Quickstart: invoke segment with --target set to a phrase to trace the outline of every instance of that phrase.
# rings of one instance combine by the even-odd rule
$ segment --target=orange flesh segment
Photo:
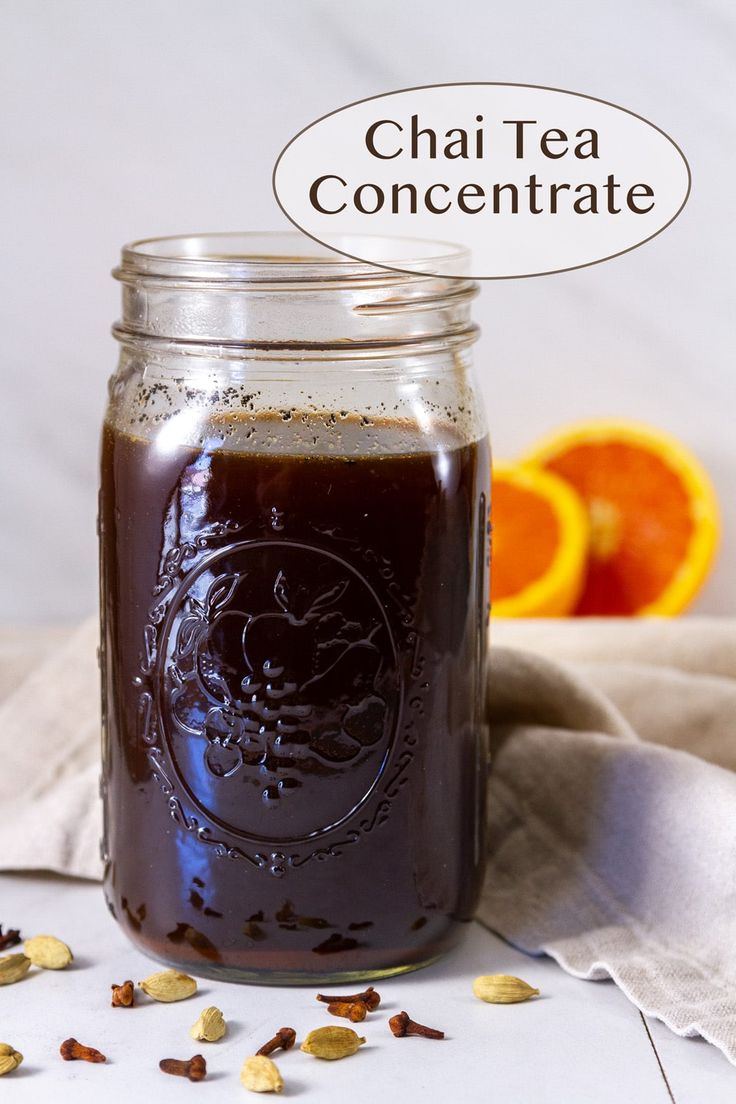
[[[494,524],[493,541],[492,600],[498,600],[517,594],[546,573],[554,560],[559,539],[559,526],[553,510],[547,501],[539,495],[510,482],[501,479],[494,482],[492,499]]]
[[[640,444],[613,441],[582,443],[547,461],[543,466],[571,483],[591,511],[593,526],[593,554],[590,558],[584,590],[575,611],[579,615],[624,615],[634,613],[659,598],[686,558],[694,529],[690,500],[678,475],[654,452],[646,450]],[[596,514],[607,519],[606,531],[596,534]]]

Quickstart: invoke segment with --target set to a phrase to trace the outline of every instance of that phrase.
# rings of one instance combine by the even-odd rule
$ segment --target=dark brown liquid
[[[248,980],[302,980],[393,971],[427,962],[449,948],[476,905],[483,853],[484,738],[482,716],[487,613],[487,507],[489,464],[485,442],[437,452],[355,456],[264,454],[214,448],[166,450],[106,427],[103,435],[101,512],[103,637],[104,761],[106,891],[111,910],[135,942],[157,957],[195,971]]]

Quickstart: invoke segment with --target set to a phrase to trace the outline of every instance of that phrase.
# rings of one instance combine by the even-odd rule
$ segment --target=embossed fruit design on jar
[[[101,556],[105,890],[110,909],[134,942],[156,958],[201,974],[268,983],[377,977],[427,964],[451,947],[475,909],[482,870],[485,778],[484,685],[488,596],[489,460],[484,421],[473,388],[468,349],[476,333],[469,319],[470,281],[387,270],[341,258],[294,233],[164,239],[127,246],[117,275],[124,287],[120,366],[112,379],[102,441]],[[435,243],[375,241],[408,268],[417,250],[448,249]]]

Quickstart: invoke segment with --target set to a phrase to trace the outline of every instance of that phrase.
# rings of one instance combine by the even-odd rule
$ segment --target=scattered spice
[[[475,996],[488,1003],[512,1003],[521,1002],[539,995],[539,989],[531,987],[528,983],[517,977],[510,975],[487,975],[476,978],[473,984],[473,991]]]
[[[267,1056],[278,1049],[289,1050],[294,1046],[296,1039],[296,1033],[294,1029],[289,1027],[283,1027],[278,1030],[275,1036],[257,1050],[256,1056]]]
[[[344,936],[334,931],[330,936],[319,944],[312,948],[313,953],[322,955],[335,954],[351,951],[359,948],[362,944],[356,939]]]
[[[246,1059],[241,1069],[240,1080],[243,1087],[252,1092],[272,1092],[281,1093],[284,1083],[277,1066],[269,1057],[259,1054]]]
[[[193,995],[197,990],[197,984],[194,978],[174,970],[168,970],[155,973],[139,983],[141,989],[153,999],[162,1002],[173,1002],[185,999]]]
[[[9,929],[4,934],[2,930],[2,925],[0,925],[0,950],[6,950],[20,943],[21,939],[20,931],[17,929]]]
[[[0,1043],[0,1077],[12,1072],[23,1062],[23,1055],[16,1051],[10,1044]]]
[[[287,899],[285,899],[282,905],[275,914],[275,918],[278,923],[284,923],[296,918],[296,913],[293,902]]]
[[[219,960],[220,953],[215,945],[206,935],[187,923],[178,923],[175,929],[167,934],[167,940],[174,944],[186,943],[203,957],[213,961]]]
[[[24,949],[26,956],[30,959],[31,963],[39,968],[57,970],[66,968],[73,960],[73,955],[69,947],[56,937],[48,935],[39,935],[25,940]]]
[[[146,907],[145,903],[140,905],[135,912],[132,910],[126,897],[123,897],[121,901],[122,908],[125,913],[130,924],[136,931],[140,931],[146,916]]]
[[[27,974],[31,964],[31,960],[25,955],[21,953],[8,955],[0,958],[0,985],[12,984],[22,979]]]
[[[0,957],[0,985],[11,984],[25,977],[32,964],[45,969],[63,969],[74,960],[68,946],[54,936],[42,935],[24,941],[25,952]],[[254,1092],[282,1092],[284,1084],[278,1068],[268,1056],[278,1049],[289,1050],[296,1044],[296,1030],[284,1026],[243,1064],[239,1078],[245,1088]],[[349,1028],[327,1026],[310,1031],[301,1046],[301,1051],[326,1060],[337,1060],[354,1054],[367,1040]],[[539,990],[513,975],[482,975],[473,982],[474,996],[488,1003],[517,1003],[539,995]],[[195,978],[174,970],[164,970],[151,975],[139,984],[143,991],[156,1001],[171,1002],[186,999],[198,991]],[[330,1014],[360,1023],[381,1004],[380,994],[370,986],[361,992],[345,995],[317,994],[316,999],[326,1005]],[[190,1033],[195,1040],[214,1042],[225,1036],[227,1026],[221,1010],[211,1005],[201,1012]],[[206,1060],[197,1053],[190,1060],[162,1059],[158,1064],[162,1072],[200,1082],[206,1077]],[[397,1037],[415,1036],[433,1039],[444,1039],[444,1032],[413,1021],[405,1010],[389,1018],[390,1031]],[[69,1038],[60,1045],[60,1056],[66,1061],[81,1060],[93,1063],[105,1063],[107,1059],[100,1051]],[[134,1005],[135,989],[132,979],[112,986],[112,1007],[130,1007]],[[0,1077],[13,1071],[23,1062],[23,1056],[8,1044],[0,1043]],[[21,942],[20,930],[10,928],[4,933],[0,925],[0,951]]]
[[[60,1045],[60,1055],[65,1061],[80,1060],[92,1063],[106,1063],[106,1056],[97,1049],[80,1044],[75,1038],[68,1038]]]
[[[334,1001],[327,1005],[327,1011],[334,1016],[346,1018],[353,1022],[361,1022],[366,1019],[367,1009],[366,1004],[360,1001],[352,1002],[338,1001]]]
[[[159,1068],[162,1072],[173,1075],[185,1077],[194,1082],[202,1081],[206,1076],[206,1061],[202,1055],[198,1054],[187,1060],[169,1059],[162,1059],[159,1063]]]
[[[367,1040],[363,1037],[359,1037],[356,1032],[349,1028],[328,1026],[313,1030],[307,1036],[300,1049],[305,1052],[319,1058],[327,1060],[337,1060],[354,1054]]]
[[[390,1018],[389,1025],[392,1032],[396,1037],[417,1036],[434,1039],[444,1039],[444,1032],[436,1029],[430,1028],[415,1022],[410,1018],[407,1012],[403,1011]]]
[[[267,934],[256,921],[251,920],[246,923],[243,929],[243,933],[248,938],[254,941],[261,941],[267,939]]]
[[[134,1004],[134,983],[129,979],[118,985],[114,983],[111,985],[112,993],[111,1003],[112,1007],[132,1007]]]
[[[217,1041],[225,1035],[227,1028],[222,1011],[213,1005],[202,1011],[194,1025],[190,1029],[190,1035],[194,1040],[213,1042]]]
[[[372,985],[365,990],[356,994],[346,995],[333,995],[317,994],[316,999],[321,1002],[330,1004],[335,1003],[344,1003],[348,1004],[363,1003],[366,1007],[368,1011],[374,1011],[380,1004],[381,999],[379,994]]]

